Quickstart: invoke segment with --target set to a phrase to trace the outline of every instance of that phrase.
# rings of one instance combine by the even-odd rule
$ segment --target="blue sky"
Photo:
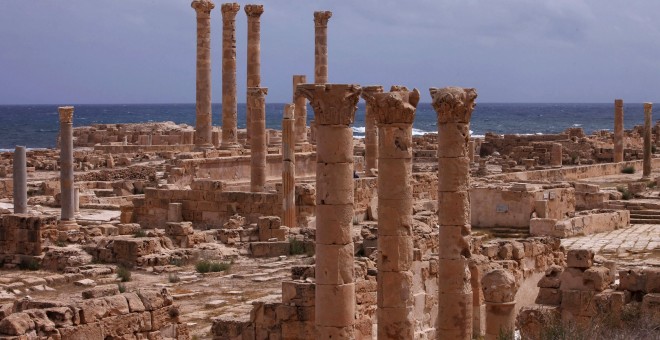
[[[262,85],[269,88],[268,102],[285,102],[291,99],[291,75],[307,73],[309,81],[313,81],[313,10],[332,10],[334,14],[329,24],[329,82],[385,85],[400,84],[421,89],[424,103],[430,101],[427,88],[453,85],[478,88],[480,102],[611,102],[615,98],[636,102],[660,100],[660,0],[426,0],[410,1],[378,0],[264,0],[265,12],[262,16]],[[195,100],[195,13],[188,0],[0,0],[0,104],[81,103],[189,103]],[[217,2],[212,19],[213,102],[221,102],[221,2]],[[245,102],[246,17],[242,8],[237,19],[238,102]]]

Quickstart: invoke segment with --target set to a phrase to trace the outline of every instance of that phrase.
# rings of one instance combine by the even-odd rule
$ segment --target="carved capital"
[[[383,86],[379,85],[370,85],[362,87],[362,91],[361,95],[364,100],[365,98],[365,101],[368,101],[367,97],[372,95],[376,93],[382,93],[383,91]]]
[[[211,10],[215,9],[215,4],[210,0],[196,0],[192,1],[191,6],[196,12],[210,14]]]
[[[59,107],[58,109],[60,122],[63,123],[72,123],[73,117],[74,107],[72,106],[66,106],[64,107]]]
[[[283,112],[283,119],[294,119],[295,104],[291,103],[292,104],[285,104]]]
[[[440,89],[434,88],[429,89],[432,99],[432,104],[438,115],[438,123],[470,123],[471,115],[475,106],[475,100],[478,96],[475,88],[445,87]]]
[[[221,5],[221,9],[223,20],[223,21],[230,20],[235,20],[236,15],[240,9],[240,5],[237,3],[224,3]]]
[[[391,87],[394,89],[391,92],[363,94],[363,96],[373,111],[375,120],[378,125],[383,124],[412,124],[415,117],[416,108],[420,98],[420,93],[416,88],[411,91],[404,87]]]
[[[260,18],[264,11],[264,6],[259,4],[260,5],[254,4],[249,4],[244,6],[244,10],[248,18]]]
[[[353,123],[361,90],[360,85],[348,84],[301,84],[297,86],[296,97],[303,96],[308,99],[315,113],[315,120],[317,125],[349,125]]]
[[[314,18],[315,26],[326,27],[328,23],[328,22],[332,15],[332,11],[317,11],[315,12],[314,13]]]
[[[651,114],[652,109],[653,105],[653,103],[649,102],[645,102],[643,105],[645,114]]]

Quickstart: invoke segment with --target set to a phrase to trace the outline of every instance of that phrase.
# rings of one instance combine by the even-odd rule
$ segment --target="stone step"
[[[630,212],[631,217],[634,216],[660,216],[660,211],[658,210],[636,210]]]
[[[630,223],[633,224],[660,224],[660,218],[631,218]]]

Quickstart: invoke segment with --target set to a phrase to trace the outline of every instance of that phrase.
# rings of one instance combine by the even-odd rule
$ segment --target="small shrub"
[[[622,192],[622,199],[625,200],[630,200],[633,196],[631,192],[625,187],[621,186],[617,187],[617,192],[618,190],[621,194]]]
[[[231,263],[223,262],[216,262],[204,260],[197,262],[196,267],[197,272],[201,273],[218,272],[228,271],[231,267]]]
[[[147,235],[146,231],[140,229],[136,231],[135,232],[133,236],[136,238],[140,238],[147,237]]]
[[[633,174],[637,171],[636,170],[634,166],[625,166],[621,171],[621,173],[628,174]]]
[[[127,268],[122,266],[118,266],[117,269],[116,273],[117,277],[122,281],[120,282],[127,282],[131,281],[131,271]]]
[[[211,264],[209,261],[203,260],[198,262],[197,261],[196,268],[197,272],[202,273],[206,273],[210,272],[210,268]]]
[[[168,276],[168,281],[171,283],[177,283],[181,281],[180,277],[177,275],[179,274],[171,273]]]
[[[179,317],[180,313],[179,308],[175,306],[172,306],[168,312],[170,318],[175,319]]]
[[[184,265],[184,263],[183,259],[179,258],[170,258],[170,262],[169,260],[170,265],[174,265],[175,266],[180,267]]]
[[[119,283],[118,285],[118,289],[120,293],[125,293],[127,289],[126,290],[126,286],[122,283]]]
[[[213,262],[212,264],[211,262],[210,271],[213,272],[222,272],[230,269],[231,266],[230,263],[222,262]]]
[[[32,258],[28,259],[21,259],[21,260],[18,266],[20,270],[23,270],[36,271],[40,269],[40,264],[36,259]]]
[[[289,238],[290,248],[290,254],[292,255],[296,255],[305,254],[305,249],[304,242],[293,238]]]

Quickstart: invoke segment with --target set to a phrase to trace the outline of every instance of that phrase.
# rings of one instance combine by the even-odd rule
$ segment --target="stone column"
[[[328,67],[327,34],[327,24],[332,15],[332,11],[314,11],[315,33],[315,77],[314,82],[318,84],[328,83]]]
[[[190,6],[195,9],[197,17],[197,50],[196,73],[196,112],[195,145],[200,148],[211,148],[212,119],[211,98],[211,26],[210,13],[215,6],[213,2],[209,0],[193,0]]]
[[[507,338],[514,339],[515,321],[516,317],[515,304],[516,306],[515,298],[518,288],[518,284],[512,273],[504,269],[496,269],[487,273],[482,280],[482,289],[484,293],[484,298],[486,306],[486,340],[494,340],[501,339],[503,334]]]
[[[27,175],[26,154],[26,150],[25,146],[16,146],[13,158],[13,195],[14,213],[19,214],[23,214],[27,213]]]
[[[474,161],[475,149],[475,141],[473,140],[469,140],[468,145],[468,156],[470,164],[472,164]]]
[[[468,192],[469,180],[468,140],[470,135],[469,128],[471,116],[477,95],[476,90],[471,88],[448,87],[443,89],[431,88],[432,104],[438,115],[438,163],[440,171],[438,178],[438,221],[439,227],[438,320],[437,329],[438,339],[472,339],[472,295],[468,260],[471,256],[469,247],[471,230],[470,221],[470,205]]]
[[[221,5],[223,25],[222,58],[222,136],[221,149],[231,149],[238,148],[237,135],[237,99],[236,70],[236,47],[235,18],[237,13],[240,9],[239,3],[225,3]]]
[[[295,195],[295,120],[294,118],[295,104],[287,104],[284,108],[284,112],[282,124],[282,144],[283,166],[282,177],[283,207],[282,205],[283,216],[282,221],[284,225],[290,228],[297,226],[296,218]]]
[[[378,159],[379,155],[378,152],[379,146],[378,133],[380,129],[377,130],[375,118],[373,113],[374,109],[372,106],[374,101],[365,99],[374,96],[374,94],[383,92],[383,87],[378,85],[372,86],[364,86],[362,92],[362,97],[366,100],[365,115],[365,141],[364,139],[365,147],[365,173],[368,177],[373,175],[371,169],[378,169]]]
[[[382,93],[382,86],[368,88],[372,91],[361,94],[367,102],[367,107],[372,116],[366,115],[378,125],[378,158],[378,209],[379,213],[378,230],[378,251],[379,249],[377,300],[378,339],[413,339],[415,322],[413,312],[414,303],[412,294],[413,288],[413,275],[411,268],[413,257],[413,238],[412,229],[413,199],[411,179],[412,169],[412,126],[420,93],[416,88],[411,92],[404,87],[393,87],[389,93]]]
[[[306,124],[307,120],[307,111],[306,98],[303,96],[296,96],[295,94],[297,85],[301,84],[306,83],[306,75],[293,75],[293,102],[295,105],[295,141],[296,145],[301,145],[307,143],[307,128]]]
[[[646,102],[648,103],[644,103],[644,125],[643,148],[644,146],[643,155],[643,178],[649,178],[651,174],[652,141],[651,135],[652,131],[652,103]]]
[[[550,156],[550,165],[553,167],[562,167],[563,149],[562,144],[558,143],[552,143],[551,151]]]
[[[248,22],[247,25],[248,30],[247,35],[247,87],[261,87],[260,76],[260,17],[264,11],[263,5],[257,5],[249,4],[244,7]],[[247,144],[250,145],[251,135],[251,116],[246,114]],[[250,108],[246,108],[246,113],[250,112]]]
[[[247,91],[247,97],[248,107],[252,110],[248,113],[252,118],[251,122],[252,126],[252,138],[250,146],[251,152],[251,169],[250,186],[252,192],[264,192],[266,183],[266,167],[267,145],[265,117],[265,97],[267,93],[267,88],[251,87]]]
[[[355,307],[354,257],[354,246],[352,236],[352,222],[354,214],[353,153],[352,130],[350,126],[353,122],[361,89],[358,85],[336,84],[303,84],[298,86],[297,95],[303,95],[309,100],[314,110],[317,124],[316,215],[316,262],[315,266],[316,280],[315,311],[316,339],[354,339]]]
[[[74,190],[74,213],[79,213],[80,209],[80,189],[79,187],[75,187]]]
[[[615,102],[614,134],[614,162],[624,162],[624,122],[623,99],[616,99]]]
[[[77,224],[75,220],[74,201],[74,177],[73,154],[73,129],[72,124],[74,108],[72,106],[58,107],[60,122],[60,170],[61,192],[60,196],[61,208],[60,228],[64,230],[73,229],[77,228]]]

